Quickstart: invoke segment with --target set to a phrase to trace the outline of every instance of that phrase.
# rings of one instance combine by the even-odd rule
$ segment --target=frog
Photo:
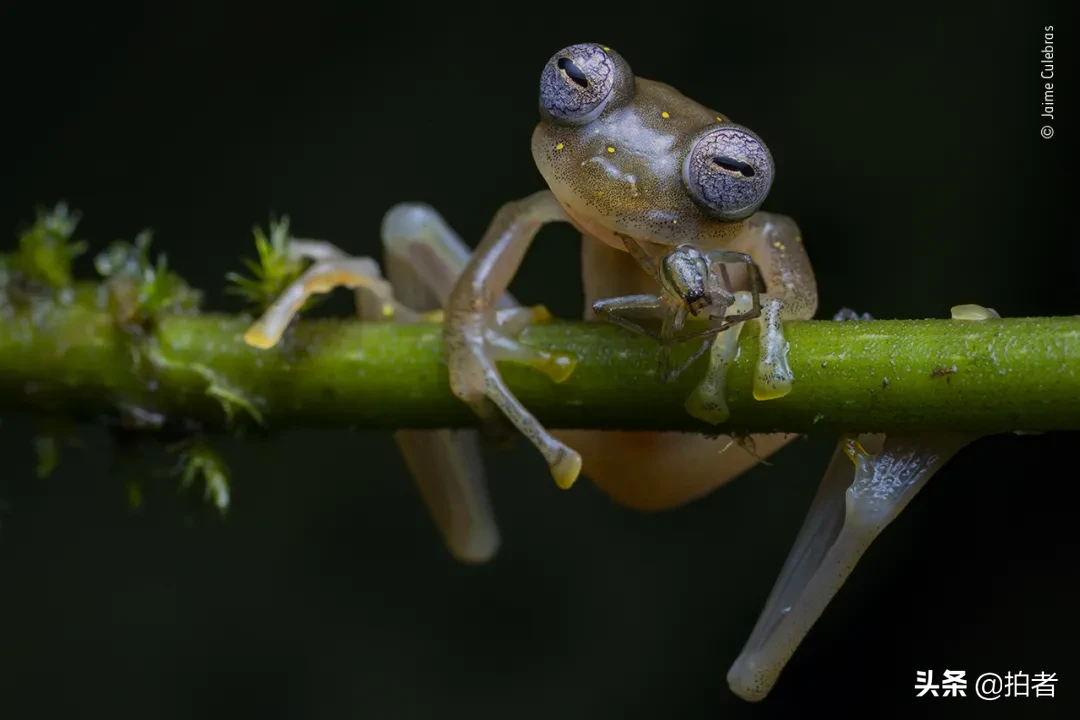
[[[635,77],[627,61],[610,46],[585,42],[560,49],[542,68],[539,86],[539,120],[531,134],[531,156],[547,188],[501,206],[473,251],[434,208],[421,202],[402,202],[387,210],[381,228],[385,268],[372,258],[356,258],[324,242],[302,241],[292,249],[315,262],[245,333],[245,343],[265,349],[276,344],[308,296],[342,286],[356,289],[361,318],[411,322],[421,313],[440,313],[451,391],[479,415],[481,428],[475,431],[428,431],[398,435],[399,444],[413,446],[409,457],[456,457],[462,462],[407,461],[426,497],[441,496],[444,537],[457,557],[483,561],[498,545],[485,493],[486,476],[473,460],[482,435],[500,437],[507,420],[540,452],[559,488],[570,488],[581,472],[616,502],[644,512],[681,507],[739,476],[798,436],[784,432],[751,436],[756,453],[715,455],[731,441],[729,436],[706,437],[684,433],[547,429],[515,398],[502,379],[497,363],[507,362],[531,366],[559,383],[573,372],[575,357],[528,348],[516,339],[527,326],[550,318],[544,307],[523,307],[507,290],[536,234],[549,223],[568,223],[581,233],[583,320],[623,314],[635,305],[605,306],[603,301],[657,293],[662,288],[645,264],[659,262],[682,245],[744,256],[728,272],[733,289],[746,290],[752,274],[761,278],[766,306],[761,313],[763,351],[754,391],[759,400],[789,393],[792,382],[784,361],[783,320],[813,317],[819,294],[799,226],[789,217],[759,210],[772,185],[775,164],[766,143],[750,129],[661,82]]]
[[[616,297],[655,295],[660,287],[643,263],[657,261],[688,242],[706,252],[720,249],[752,257],[772,304],[762,313],[764,346],[754,394],[760,399],[780,397],[790,391],[791,380],[783,365],[782,320],[812,318],[817,306],[816,282],[799,227],[790,217],[758,211],[773,183],[774,161],[762,138],[721,112],[692,100],[668,84],[636,77],[625,59],[609,46],[587,43],[565,47],[550,58],[541,72],[539,95],[540,118],[531,136],[531,153],[548,189],[502,206],[452,290],[444,335],[453,392],[484,418],[500,410],[541,453],[560,487],[569,487],[580,471],[617,502],[639,510],[651,511],[677,507],[711,492],[794,439],[795,435],[773,434],[752,437],[759,457],[728,454],[717,463],[716,450],[728,440],[675,433],[560,430],[548,433],[505,387],[494,360],[507,360],[505,335],[496,343],[478,341],[490,328],[485,319],[494,298],[503,293],[540,228],[552,222],[568,223],[581,232],[582,283],[585,297],[583,320],[598,319],[597,303]],[[744,287],[749,274],[737,264],[730,273],[735,287]],[[529,351],[516,347],[515,358],[527,361]],[[632,305],[605,309],[610,314],[635,309]]]
[[[671,379],[682,370],[669,365],[665,353],[671,344],[702,337],[701,352],[709,352],[708,370],[686,402],[686,412],[715,425],[729,416],[723,399],[725,374],[738,351],[738,332],[751,321],[761,326],[753,396],[763,403],[787,395],[793,387],[783,323],[813,318],[819,305],[816,279],[800,228],[793,218],[761,209],[774,183],[775,162],[762,137],[725,114],[692,99],[668,84],[635,76],[625,58],[607,45],[581,42],[559,50],[545,63],[539,79],[539,120],[531,133],[531,157],[547,187],[499,207],[475,249],[469,247],[436,209],[422,202],[402,202],[387,210],[380,227],[384,260],[353,256],[324,241],[295,240],[288,252],[312,263],[244,333],[246,344],[266,350],[278,344],[309,296],[343,286],[354,290],[360,319],[375,322],[439,321],[450,390],[477,415],[478,428],[398,430],[393,436],[448,551],[461,563],[488,563],[502,543],[480,450],[485,440],[505,438],[511,427],[537,450],[559,488],[569,489],[582,474],[616,503],[641,512],[668,511],[698,500],[749,471],[800,436],[796,433],[761,433],[742,438],[677,432],[546,429],[512,393],[498,369],[502,362],[528,366],[558,384],[572,375],[578,360],[569,353],[532,348],[519,341],[526,327],[552,319],[544,305],[524,306],[507,290],[538,233],[547,225],[565,222],[581,233],[582,320],[612,322],[635,332],[652,333],[632,318],[638,312],[661,314],[659,380]],[[755,632],[728,674],[728,686],[743,699],[758,700],[768,694],[807,626],[775,639],[776,616],[790,612],[770,598]],[[822,608],[839,588],[836,583],[805,584],[814,571],[796,558],[781,571],[782,599]],[[849,447],[849,464],[864,459],[845,436],[838,447]],[[808,528],[823,510],[815,504],[807,518]],[[858,542],[840,548],[850,557]],[[810,541],[801,535],[792,553]],[[833,465],[825,476],[836,487]]]

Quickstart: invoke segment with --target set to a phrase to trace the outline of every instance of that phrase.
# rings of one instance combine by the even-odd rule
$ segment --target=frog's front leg
[[[451,389],[457,397],[468,404],[485,423],[500,424],[499,411],[542,453],[559,488],[570,488],[581,470],[581,459],[578,453],[552,436],[509,390],[496,367],[497,361],[509,361],[531,365],[546,372],[556,383],[568,376],[573,369],[573,359],[565,355],[553,361],[551,355],[528,348],[518,343],[506,329],[498,327],[494,302],[508,287],[536,233],[547,223],[567,220],[565,213],[551,191],[543,191],[503,206],[496,215],[450,295],[444,332],[444,344],[449,365]]]
[[[754,702],[765,697],[807,633],[842,586],[869,545],[896,518],[931,477],[955,454],[977,437],[972,435],[923,433],[908,435],[875,435],[865,438],[882,447],[868,450],[854,433],[842,436],[792,548],[747,643],[726,677],[734,694]],[[953,308],[954,321],[988,320],[998,317],[995,312],[969,305]]]
[[[751,436],[754,453],[747,452],[745,447],[733,447],[730,436],[708,437],[692,433],[670,432],[565,429],[556,431],[557,436],[580,452],[584,460],[583,474],[619,504],[642,511],[659,511],[679,507],[702,497],[751,469],[796,438],[796,434],[765,434]],[[639,261],[630,254],[585,234],[582,238],[582,261],[585,296],[585,320],[594,320],[603,316],[595,309],[597,304],[614,297],[655,294],[658,289],[654,276],[642,271]],[[733,285],[740,286],[746,276],[737,273],[731,277]],[[738,325],[719,335],[720,339],[735,334]],[[728,321],[740,311],[740,306],[728,314]]]
[[[791,391],[794,379],[787,360],[788,344],[783,333],[783,319],[810,319],[816,311],[818,300],[815,278],[797,226],[789,217],[760,212],[748,220],[746,229],[734,243],[754,260],[747,268],[745,284],[752,289],[736,293],[736,301],[728,310],[728,320],[734,325],[712,344],[709,367],[705,376],[686,401],[686,409],[692,415],[712,424],[723,423],[729,416],[726,400],[726,375],[737,354],[742,325],[738,320],[756,316],[760,326],[758,363],[753,389],[755,399],[764,400],[782,397]],[[740,253],[717,249],[708,255],[712,262],[741,262]],[[759,276],[766,292],[759,299],[754,287]],[[758,447],[766,437],[757,434],[748,438],[751,444]]]
[[[761,326],[758,368],[754,385],[754,394],[757,399],[764,400],[781,397],[790,392],[794,379],[787,360],[788,344],[783,335],[782,321],[809,319],[816,313],[818,301],[816,282],[810,261],[802,242],[801,231],[790,217],[759,211],[747,221],[747,229],[736,240],[736,248],[750,254],[760,273],[766,289],[759,321]]]

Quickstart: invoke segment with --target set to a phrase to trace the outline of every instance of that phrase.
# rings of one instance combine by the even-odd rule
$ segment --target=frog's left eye
[[[743,127],[728,123],[711,129],[699,136],[686,157],[683,168],[683,179],[694,199],[722,219],[737,220],[751,216],[764,201],[771,187],[774,173],[773,160],[767,147],[757,135]]]
[[[594,119],[609,103],[611,99],[627,88],[632,88],[632,74],[625,60],[609,48],[594,44],[588,43],[570,46],[558,52],[549,60],[542,73],[540,81],[540,109],[545,116],[558,122],[570,124],[581,124]]]

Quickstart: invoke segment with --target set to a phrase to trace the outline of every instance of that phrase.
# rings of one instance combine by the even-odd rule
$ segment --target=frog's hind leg
[[[894,435],[884,439],[881,451],[873,455],[865,450],[856,436],[845,436],[836,449],[807,516],[746,645],[728,672],[727,680],[732,692],[747,701],[765,699],[796,649],[848,577],[867,548],[941,467],[973,438],[967,436],[937,435],[903,437]]]
[[[818,493],[747,643],[726,677],[732,692],[746,700],[757,701],[767,696],[794,652],[855,567],[866,549],[902,511],[934,474],[977,436],[945,433],[922,433],[910,435],[866,436],[882,448],[869,453],[855,434],[842,436],[819,487]],[[958,321],[982,321],[1000,317],[994,311],[971,305],[953,307],[952,318]],[[863,319],[847,310],[837,313],[836,320]]]
[[[399,430],[394,436],[424,502],[451,554],[461,561],[477,563],[489,560],[496,553],[501,541],[489,495],[480,449],[481,435],[474,429],[441,430]],[[397,298],[415,310],[428,311],[444,308],[454,283],[470,259],[469,248],[433,208],[419,203],[398,204],[386,214],[382,227],[387,273]],[[521,315],[536,312],[528,308],[520,308],[512,296],[505,292],[495,301],[504,322],[511,323]]]

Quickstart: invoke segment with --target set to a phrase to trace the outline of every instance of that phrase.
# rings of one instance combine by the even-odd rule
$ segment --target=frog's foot
[[[721,424],[729,418],[730,414],[726,401],[726,376],[731,365],[737,358],[739,350],[738,342],[744,323],[739,322],[718,336],[712,344],[708,369],[705,376],[692,392],[686,401],[684,407],[691,415],[711,424]],[[727,316],[740,316],[749,312],[754,304],[753,293],[746,291],[740,291],[735,294],[735,299],[727,311]]]
[[[545,374],[555,383],[562,383],[574,372],[577,360],[573,354],[560,352],[550,352],[527,347],[518,342],[515,338],[529,325],[549,322],[553,317],[544,305],[499,310],[496,314],[495,328],[487,330],[486,339],[494,360],[527,365]]]
[[[289,251],[291,256],[316,260],[303,274],[283,291],[242,337],[246,344],[262,349],[267,349],[277,344],[293,319],[311,296],[330,292],[339,286],[356,290],[362,317],[372,320],[406,320],[417,319],[417,314],[395,300],[391,284],[383,278],[378,264],[373,258],[348,256],[329,243],[309,240],[290,240]],[[376,301],[371,303],[360,300],[367,293]]]
[[[868,546],[895,519],[932,476],[956,453],[977,438],[973,435],[945,433],[865,437],[882,448],[869,453],[858,436],[842,436],[806,518],[748,642],[728,673],[728,684],[736,695],[755,702],[768,694],[797,647],[846,580]],[[979,321],[1000,318],[995,311],[974,304],[952,307],[952,319],[960,321]]]
[[[783,397],[791,391],[794,378],[788,361],[789,343],[784,337],[781,316],[784,306],[778,298],[762,295],[762,312],[759,318],[760,332],[759,358],[754,380],[753,392],[755,399],[763,401]]]
[[[729,671],[727,680],[732,691],[744,700],[759,701],[768,695],[791,656],[847,578],[868,546],[903,509],[940,467],[973,438],[966,436],[938,436],[889,437],[878,454],[867,453],[856,436],[843,437],[833,456],[806,519],[746,646]],[[879,442],[882,436],[869,436]]]
[[[572,373],[577,359],[568,354],[547,352],[528,347],[518,342],[511,332],[531,323],[530,310],[513,315],[509,315],[504,311],[494,315],[495,322],[488,324],[483,315],[476,313],[458,315],[444,326],[444,338],[449,352],[450,384],[455,396],[468,404],[492,433],[497,435],[504,416],[539,450],[549,466],[553,477],[560,488],[569,489],[580,474],[581,460],[579,454],[553,437],[510,391],[496,367],[497,361],[527,365],[544,373],[555,382],[562,382]],[[504,322],[500,328],[500,314]]]

